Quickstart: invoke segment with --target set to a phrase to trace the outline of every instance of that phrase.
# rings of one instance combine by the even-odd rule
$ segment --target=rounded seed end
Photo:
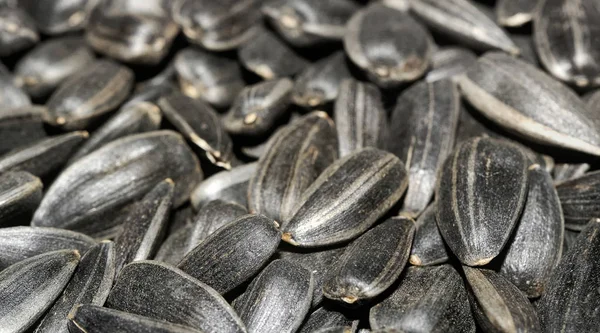
[[[258,118],[258,116],[257,114],[253,112],[245,116],[243,121],[245,125],[250,125],[256,122]]]
[[[340,299],[346,303],[350,304],[354,304],[358,299],[357,297],[353,296],[344,296]]]
[[[64,125],[66,123],[66,119],[63,117],[57,117],[55,120],[56,124],[60,125]]]
[[[417,266],[421,266],[422,264],[422,260],[416,255],[412,255],[409,257],[409,261],[412,265]]]
[[[273,222],[276,228],[279,228],[280,226],[280,224],[276,221],[274,220]]]
[[[468,265],[470,266],[483,266],[487,264],[493,260],[494,258],[495,257],[491,257],[489,258],[483,258],[476,261],[471,264]]]
[[[166,178],[165,181],[165,182],[170,184],[173,185],[176,183],[170,178]]]

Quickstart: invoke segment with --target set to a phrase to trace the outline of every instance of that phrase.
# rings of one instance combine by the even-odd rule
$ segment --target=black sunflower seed
[[[38,206],[42,198],[42,194],[43,184],[39,178],[27,172],[20,171],[8,172],[0,174],[0,226],[7,226],[21,224],[27,224],[30,220],[34,211]]]
[[[30,47],[39,41],[40,38],[32,18],[24,11],[20,8],[15,8],[8,6],[0,6],[0,56],[8,56],[14,53],[21,51]]]
[[[191,194],[190,200],[194,208],[198,210],[207,203],[213,200],[220,199],[229,202],[233,202],[241,205],[247,207],[247,202],[248,184],[250,180],[254,175],[257,168],[257,163],[251,163],[235,167],[230,170],[225,170],[213,175],[200,183]]]
[[[10,114],[9,112],[15,109],[30,107],[31,105],[31,100],[24,90],[20,88],[15,84],[13,75],[9,71],[1,62],[0,65],[0,114],[4,117]]]
[[[431,69],[427,74],[425,78],[427,82],[434,82],[443,79],[450,79],[458,76],[464,73],[477,61],[477,57],[475,53],[468,49],[457,47],[445,47],[447,48],[442,48],[433,53],[431,60]]]
[[[598,197],[600,193],[600,171],[593,171],[573,179],[562,182],[556,186],[556,188],[562,208],[566,227],[578,231],[582,230],[591,219],[599,216],[600,212],[600,206],[598,202]]]
[[[313,333],[318,330],[340,326],[351,326],[353,322],[340,312],[322,307],[320,307],[309,315],[298,331],[298,333]]]
[[[577,163],[573,164],[567,163],[559,163],[554,167],[553,172],[553,176],[556,183],[558,183],[581,177],[590,169],[590,165],[587,163]]]
[[[34,20],[39,30],[50,35],[56,35],[80,30],[86,26],[91,12],[100,1],[96,0],[50,0],[46,1],[26,0],[20,0],[19,4],[24,7]]]
[[[443,240],[437,225],[436,218],[436,209],[435,204],[431,204],[418,218],[416,221],[416,229],[412,246],[411,253],[409,260],[412,265],[419,266],[427,266],[440,264],[446,262],[449,257]]]

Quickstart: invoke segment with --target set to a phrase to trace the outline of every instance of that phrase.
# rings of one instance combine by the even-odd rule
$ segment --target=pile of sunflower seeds
[[[600,41],[600,0],[0,0],[0,333],[368,333],[481,332],[600,333]]]

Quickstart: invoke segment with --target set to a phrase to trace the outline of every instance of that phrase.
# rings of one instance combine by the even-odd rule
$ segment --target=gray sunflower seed
[[[458,76],[464,73],[477,61],[477,57],[475,53],[468,49],[457,47],[445,47],[447,48],[442,48],[433,53],[431,60],[431,69],[427,74],[425,80],[429,82],[434,82],[443,79],[450,79]]]
[[[206,0],[179,0],[172,2],[172,14],[174,19],[182,28],[183,32],[190,42],[197,44],[209,50],[218,51],[233,49],[253,37],[256,29],[255,25],[260,22],[261,16],[260,9],[261,1],[255,0],[245,0],[241,1],[233,0],[218,1]]]
[[[578,236],[580,235],[580,232],[567,229],[565,229],[564,232],[563,244],[561,262],[567,257],[566,254],[573,248]]]
[[[29,173],[22,171],[8,172],[0,174],[0,226],[14,225],[29,222],[33,213],[39,204],[42,198],[42,194],[43,184],[39,178]]]
[[[600,85],[600,41],[593,37],[600,32],[600,8],[595,1],[546,0],[541,2],[539,10],[534,19],[534,40],[542,64],[555,77],[565,82],[581,87]]]
[[[388,150],[404,161],[408,171],[409,185],[402,209],[409,216],[418,216],[428,205],[434,192],[437,174],[445,159],[452,150],[461,107],[458,89],[452,81],[445,79],[431,83],[423,81],[414,85],[403,93],[399,98],[391,117],[388,144]]]
[[[283,260],[275,260],[268,265],[252,282],[245,293],[234,301],[234,307],[247,327],[248,333],[267,332],[274,332],[289,333],[294,332],[298,329],[309,310],[313,291],[313,281],[312,274],[300,265]]]
[[[504,30],[503,30],[489,17],[469,0],[411,0],[410,3],[412,11],[429,26],[433,29],[450,36],[470,46],[476,47],[483,50],[492,49],[499,49],[512,54],[518,54],[520,51]]]
[[[32,225],[39,226],[54,226],[68,229],[81,230],[92,233],[103,229],[107,223],[106,214],[119,214],[118,209],[135,200],[140,198],[160,181],[170,177],[175,183],[174,207],[178,207],[187,200],[192,189],[202,177],[198,161],[181,136],[171,131],[155,131],[125,137],[114,141],[78,160],[60,174],[48,190],[33,218]]]
[[[530,332],[541,333],[540,324],[537,313],[527,298],[525,294],[501,275],[493,271],[484,269],[472,268],[464,265],[463,267],[469,287],[469,297],[475,318],[482,329],[487,332]]]
[[[339,89],[340,90],[334,106],[334,116],[339,146],[339,155],[342,157],[346,156],[357,150],[367,147],[383,148],[387,134],[387,116],[384,108],[382,102],[381,94],[377,87],[371,84],[357,81],[352,79],[348,79],[343,81]]]
[[[412,265],[419,266],[427,266],[440,264],[446,262],[449,258],[446,250],[445,245],[437,225],[435,214],[436,214],[435,204],[431,204],[418,218],[416,221],[416,228],[409,261]]]
[[[73,132],[43,139],[23,147],[19,147],[0,157],[0,172],[11,171],[27,171],[39,177],[42,177],[56,170],[66,163],[69,158],[89,135],[87,131],[76,131]]]
[[[250,211],[265,215],[281,223],[290,217],[295,204],[299,201],[302,194],[317,177],[324,170],[337,158],[337,143],[333,121],[323,112],[317,111],[304,116],[281,129],[271,137],[267,151],[259,160],[257,169],[248,186],[248,206]]]
[[[540,301],[538,307],[540,318],[544,332],[596,332],[600,324],[598,313],[598,304],[600,304],[600,243],[599,239],[600,231],[600,219],[593,219],[581,233],[554,272]]]
[[[153,261],[138,261],[125,266],[121,272],[107,300],[107,307],[122,311],[167,321],[175,324],[186,325],[204,332],[226,333],[245,333],[246,330],[242,321],[227,302],[215,291],[177,268]]]
[[[161,243],[166,232],[169,214],[171,209],[174,191],[174,184],[172,180],[167,179],[160,182],[139,201],[135,205],[128,215],[123,224],[123,229],[119,236],[115,239],[116,264],[115,264],[117,272],[125,265],[131,262],[136,261],[149,259],[153,257]]]
[[[216,231],[188,253],[178,265],[178,268],[223,294],[235,288],[260,271],[262,267],[275,252],[281,238],[281,233],[276,227],[274,221],[264,216],[251,214],[240,217]]]
[[[81,129],[86,127],[98,117],[118,107],[128,96],[134,80],[134,73],[126,67],[109,60],[98,60],[87,69],[71,77],[60,85],[56,91],[52,94],[47,103],[52,123],[67,129]]]
[[[363,233],[391,208],[398,201],[405,191],[407,186],[407,175],[405,165],[394,155],[374,148],[364,148],[335,162],[325,170],[302,195],[296,206],[294,215],[282,225],[283,231],[283,240],[295,246],[311,247],[334,244],[346,241],[356,237]]]
[[[99,0],[50,0],[46,1],[26,0],[20,0],[20,4],[25,8],[35,21],[38,28],[46,34],[52,35],[56,35],[74,31],[80,30],[86,26],[90,14],[99,2]]]
[[[129,135],[151,131],[158,130],[162,117],[160,109],[154,104],[146,102],[134,102],[127,104],[120,109],[120,111],[110,118],[100,127],[92,133],[89,139],[84,142],[70,159],[71,163],[92,152],[109,142]]]
[[[540,143],[571,149],[600,156],[600,119],[596,113],[591,112],[581,100],[568,88],[531,65],[500,52],[492,52],[484,55],[478,61],[459,81],[464,97],[488,118],[510,131]]]
[[[285,115],[291,102],[291,93],[293,86],[293,82],[287,78],[260,82],[253,85],[247,86],[243,89],[235,100],[231,108],[222,120],[224,128],[230,133],[240,135],[260,135],[265,134],[272,130],[277,121]]]
[[[120,333],[141,332],[164,333],[201,333],[200,331],[186,326],[171,323],[125,312],[92,305],[85,304],[74,307],[68,318],[69,333]]]
[[[598,200],[598,194],[600,191],[600,171],[593,171],[576,178],[562,182],[556,186],[562,209],[564,215],[565,225],[567,228],[579,231],[583,229],[591,219],[600,215],[600,206]]]
[[[192,218],[190,223],[169,236],[161,246],[155,258],[157,260],[165,262],[174,265],[178,264],[183,258],[210,235],[225,225],[243,215],[247,214],[246,208],[236,203],[231,203],[218,199],[209,202],[200,209],[197,215]]]
[[[514,235],[507,247],[508,249],[500,267],[500,273],[521,290],[530,298],[535,298],[541,296],[554,268],[558,263],[561,257],[564,225],[559,199],[549,174],[536,164],[529,167],[529,187],[525,206]]]
[[[344,37],[344,47],[350,59],[360,68],[366,71],[368,77],[379,86],[385,88],[397,86],[405,82],[415,80],[424,74],[430,63],[430,58],[433,51],[433,41],[428,31],[406,13],[379,3],[374,3],[354,14],[347,24],[347,30]]]
[[[499,0],[496,4],[495,11],[496,9],[496,16],[497,22],[501,25],[509,27],[519,27],[533,20],[533,17],[538,10],[540,1],[536,0]]]
[[[174,65],[181,90],[185,94],[190,97],[204,100],[219,108],[227,107],[232,103],[245,84],[243,80],[240,65],[234,60],[194,48],[186,48],[178,53],[174,60]]]
[[[383,301],[370,309],[369,322],[374,332],[420,332],[443,333],[472,333],[476,332],[475,324],[469,307],[467,294],[460,276],[452,266],[447,265],[428,267],[409,267],[403,277],[399,286],[393,294]]]
[[[295,80],[292,98],[295,104],[305,107],[313,108],[331,102],[337,98],[339,91],[339,87],[343,80],[352,78],[346,63],[345,55],[343,51],[339,51],[310,65],[301,72]]]
[[[78,264],[80,257],[79,251],[74,250],[63,250],[59,251],[48,252],[22,261],[11,266],[0,272],[0,326],[3,332],[9,332],[20,333],[24,332],[38,320],[53,303],[63,290],[69,281]]]
[[[440,172],[436,193],[436,220],[441,234],[448,246],[463,264],[476,266],[485,265],[498,255],[507,242],[517,222],[527,197],[528,175],[527,169],[529,162],[523,151],[518,146],[498,140],[478,137],[465,142],[447,158]]]
[[[251,163],[235,167],[230,170],[225,170],[213,175],[199,184],[193,191],[191,195],[190,200],[194,208],[198,210],[208,202],[218,199],[239,204],[245,207],[247,206],[248,183],[255,173],[257,167],[257,163]]]
[[[395,217],[388,220],[368,231],[350,244],[333,268],[326,274],[323,292],[327,298],[343,301],[350,304],[377,296],[391,286],[400,275],[408,260],[415,230],[415,223],[411,218]]]
[[[52,306],[35,331],[35,333],[69,333],[67,316],[73,307],[77,304],[90,304],[102,306],[107,298],[115,276],[115,262],[113,242],[108,241],[103,242],[91,248],[82,256],[78,266],[73,275],[70,281],[66,286],[62,295]]]
[[[489,137],[498,139],[502,139],[502,137],[485,125],[478,119],[475,117],[476,111],[469,111],[472,109],[467,105],[463,104],[461,108],[455,141],[455,148],[458,147],[465,142],[473,138],[480,137]]]
[[[323,285],[326,274],[338,260],[344,251],[344,248],[338,248],[334,249],[326,250],[315,252],[302,253],[288,252],[280,252],[280,257],[290,262],[299,264],[312,273],[314,285],[311,308],[313,308],[319,305],[323,299]]]
[[[28,48],[32,46],[39,41],[40,38],[36,29],[34,21],[26,12],[19,8],[13,8],[4,6],[0,6],[0,56],[8,56]]]
[[[342,40],[345,30],[346,23],[353,13],[360,8],[354,1],[342,0],[323,1],[315,0],[285,0],[267,2],[263,5],[262,10],[279,34],[291,44],[295,46],[302,47],[310,46],[334,40]]]
[[[261,28],[252,39],[243,44],[240,48],[238,53],[239,61],[249,70],[255,73],[266,80],[289,76],[293,75],[300,72],[309,65],[309,62],[298,55],[288,46],[265,28]]]
[[[26,91],[31,96],[40,98],[47,95],[68,78],[90,66],[95,59],[93,53],[82,38],[78,37],[69,36],[55,39],[51,39],[39,45],[22,57],[15,66],[15,82]]]
[[[352,326],[352,321],[348,319],[345,315],[337,311],[327,309],[323,307],[318,308],[318,309],[311,313],[298,331],[298,333],[313,333],[318,330],[340,326]]]
[[[81,253],[85,253],[88,249],[96,244],[93,239],[83,234],[67,230],[54,228],[33,227],[19,226],[18,227],[0,228],[0,247],[2,250],[0,253],[0,270],[4,269],[9,266],[24,260],[47,252],[70,249],[77,250]]]
[[[230,169],[233,158],[232,141],[221,125],[220,119],[215,111],[207,104],[200,100],[196,100],[179,93],[176,93],[166,97],[161,98],[158,103],[166,119],[176,127],[184,136],[201,149],[205,151],[207,159],[212,163],[226,169]]]
[[[13,76],[5,66],[0,62],[0,112],[3,116],[7,115],[10,110],[29,107],[31,106],[31,101],[28,95],[20,88],[15,84]],[[2,33],[0,30],[0,37]]]

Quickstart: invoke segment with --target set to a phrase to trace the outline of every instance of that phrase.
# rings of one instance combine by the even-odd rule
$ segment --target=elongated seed
[[[253,177],[257,167],[257,163],[250,163],[240,166],[234,167],[230,170],[225,170],[213,175],[200,183],[192,192],[190,200],[194,208],[198,210],[204,205],[212,200],[219,199],[229,202],[233,202],[247,207],[247,200],[248,184],[251,178]]]
[[[409,260],[412,265],[419,266],[437,265],[445,262],[449,259],[443,239],[438,228],[435,215],[436,215],[436,208],[435,203],[429,206],[425,210],[418,218],[416,221],[416,229]]]
[[[7,172],[0,175],[0,226],[9,226],[24,223],[28,223],[33,213],[41,201],[43,185],[40,179],[27,172],[21,171],[15,172]]]
[[[570,229],[579,231],[583,229],[590,220],[598,216],[600,212],[600,207],[597,200],[598,192],[600,189],[600,171],[595,171],[586,173],[579,177],[565,181],[557,185],[556,188],[561,204],[565,222],[565,226]]]
[[[434,82],[443,79],[450,79],[458,76],[466,72],[477,60],[476,54],[468,49],[457,47],[447,47],[445,48],[441,48],[434,52],[431,58],[431,69],[427,74],[425,79],[429,82]]]
[[[328,309],[324,307],[321,307],[311,313],[306,320],[302,325],[298,331],[300,333],[312,333],[319,329],[323,329],[340,326],[352,326],[352,321],[348,319],[345,315],[340,312],[333,310]]]
[[[69,0],[52,0],[40,2],[33,0],[24,0],[19,2],[32,17],[35,21],[36,26],[43,32],[50,35],[56,35],[80,30],[86,26],[90,14],[94,8],[99,2],[98,0],[77,0],[73,1]]]
[[[40,38],[33,20],[23,9],[9,6],[0,6],[0,56],[8,56],[14,53],[21,51],[30,47],[40,40]]]

